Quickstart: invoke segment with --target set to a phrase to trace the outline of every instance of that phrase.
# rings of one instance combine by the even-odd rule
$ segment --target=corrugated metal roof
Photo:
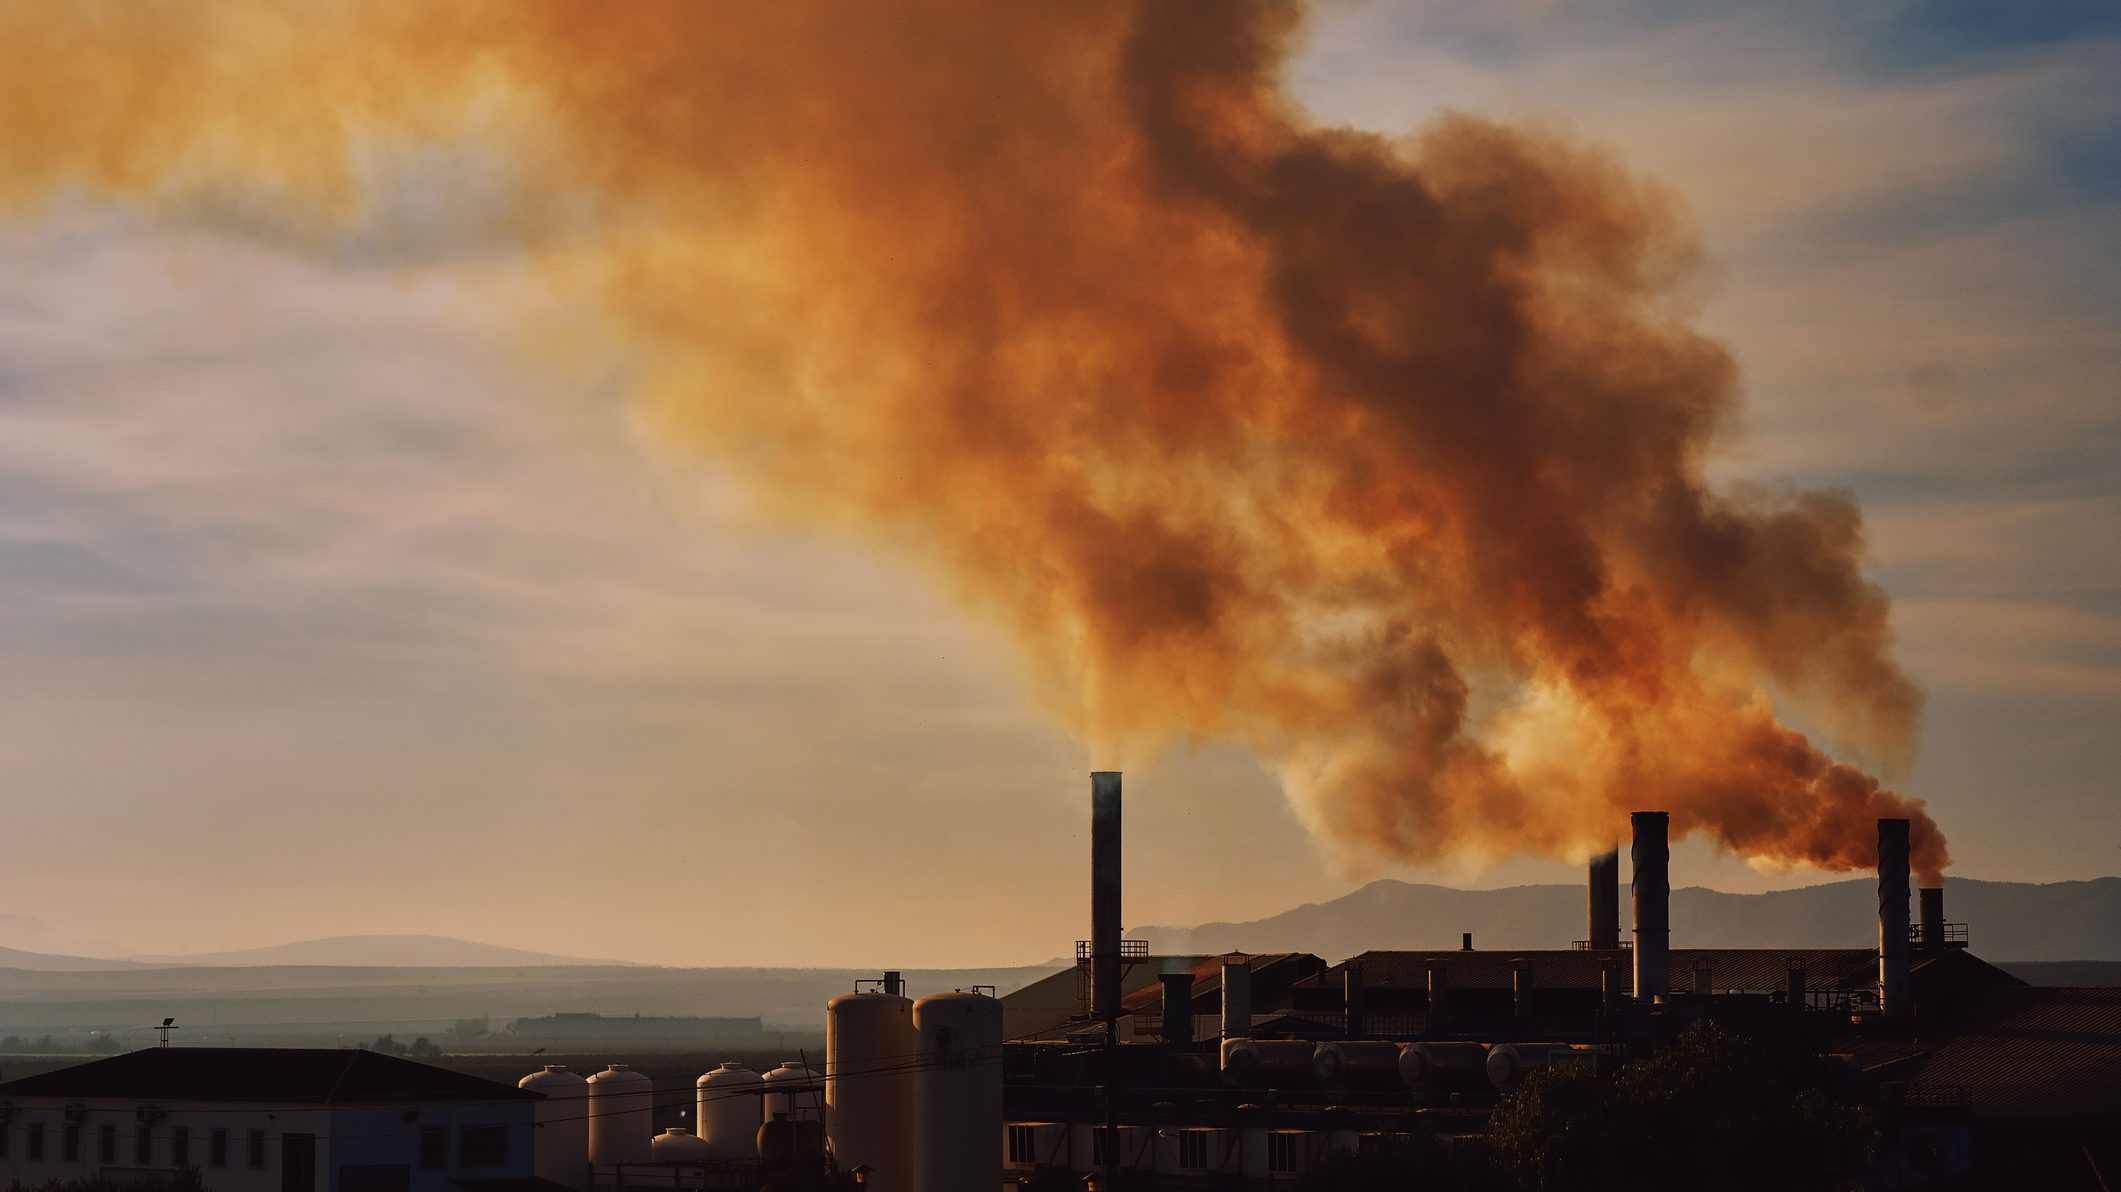
[[[2121,1116],[2121,988],[2020,988],[1987,991],[1971,1001],[1966,1009],[1973,1024],[1935,1042],[1928,1059],[1908,1081],[1911,1095],[1960,1088],[1967,1089],[1976,1114],[2008,1117]]]
[[[1623,988],[1632,993],[1632,954],[1625,950],[1444,950],[1415,952],[1369,951],[1298,983],[1300,988],[1339,988],[1348,965],[1361,965],[1363,986],[1372,989],[1427,989],[1429,967],[1440,964],[1450,987],[1457,989],[1509,989],[1516,969],[1526,969],[1535,987],[1598,989],[1606,969],[1618,969]],[[1697,965],[1707,964],[1713,989],[1785,990],[1790,966],[1803,966],[1808,990],[1850,990],[1877,983],[1877,956],[1869,950],[1831,949],[1673,949],[1668,956],[1668,989],[1692,990]]]

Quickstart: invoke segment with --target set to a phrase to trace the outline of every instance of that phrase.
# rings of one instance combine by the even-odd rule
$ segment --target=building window
[[[143,1122],[136,1127],[134,1161],[137,1166],[151,1166],[153,1159],[153,1125]]]
[[[1115,1165],[1120,1162],[1119,1153],[1115,1131],[1106,1127],[1094,1127],[1093,1132],[1093,1164],[1100,1167]]]
[[[423,1170],[442,1170],[448,1167],[447,1140],[447,1128],[442,1126],[426,1126],[421,1128],[419,1139],[419,1167]]]
[[[208,1166],[215,1168],[225,1168],[227,1164],[227,1152],[228,1132],[226,1128],[215,1127],[209,1130],[208,1141]]]
[[[317,1192],[316,1165],[316,1135],[307,1133],[283,1133],[281,1137],[281,1192]]]
[[[491,1126],[468,1126],[460,1128],[458,1140],[458,1157],[460,1166],[466,1168],[500,1168],[508,1165],[508,1127],[495,1125]]]
[[[1209,1142],[1212,1132],[1207,1130],[1182,1130],[1177,1135],[1178,1167],[1185,1170],[1206,1170],[1209,1166]]]
[[[44,1158],[45,1142],[45,1124],[41,1121],[31,1121],[27,1127],[27,1151],[29,1161],[41,1162]]]
[[[1011,1124],[1007,1128],[1007,1149],[1008,1161],[1013,1164],[1031,1165],[1036,1163],[1036,1127],[1031,1124]]]
[[[81,1157],[81,1127],[78,1121],[69,1121],[64,1123],[62,1131],[62,1161],[69,1163],[79,1162]]]
[[[190,1131],[188,1127],[173,1127],[171,1139],[171,1166],[176,1167],[186,1167],[190,1165]]]
[[[1302,1135],[1296,1132],[1270,1132],[1267,1136],[1267,1170],[1273,1174],[1295,1173],[1300,1170],[1301,1143]]]
[[[107,1123],[99,1126],[97,1138],[97,1160],[102,1163],[116,1163],[116,1125]]]
[[[265,1169],[266,1153],[266,1131],[262,1129],[249,1129],[247,1137],[247,1167],[253,1170],[261,1170]]]

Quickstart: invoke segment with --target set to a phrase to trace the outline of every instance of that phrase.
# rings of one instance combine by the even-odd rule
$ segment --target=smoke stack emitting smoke
[[[1768,693],[1871,757],[1908,756],[1921,699],[1890,656],[1886,597],[1860,574],[1860,516],[1845,495],[1730,496],[1708,490],[1702,462],[1735,408],[1731,359],[1686,324],[1670,293],[1691,252],[1668,201],[1597,154],[1518,127],[1447,115],[1406,143],[1306,123],[1279,85],[1302,15],[1294,4],[1128,4],[446,5],[69,4],[0,11],[1,199],[21,211],[71,188],[160,203],[237,189],[323,227],[361,210],[360,149],[399,140],[478,143],[519,171],[518,196],[494,230],[599,291],[641,358],[640,407],[667,441],[744,476],[781,517],[884,538],[933,566],[965,601],[1012,629],[1040,698],[1113,760],[1174,739],[1241,741],[1274,763],[1304,818],[1328,838],[1396,860],[1603,852],[1631,808],[1669,808],[1675,833],[1702,831],[1746,858],[1846,870],[1873,864],[1877,818],[1911,818],[1917,872],[1934,879],[1949,857],[1923,810],[1781,724]]]

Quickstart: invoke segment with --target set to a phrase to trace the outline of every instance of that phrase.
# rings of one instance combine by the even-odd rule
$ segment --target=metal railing
[[[1955,944],[1964,945],[1969,942],[1968,925],[1964,923],[1943,923],[1940,939],[1934,940],[1926,939],[1920,922],[1909,925],[1909,942],[1919,945],[1925,945],[1939,943],[1947,945]]]
[[[1120,944],[1120,956],[1123,961],[1146,959],[1149,955],[1149,944],[1147,940],[1139,939],[1121,939]],[[1075,946],[1075,954],[1078,964],[1087,964],[1094,959],[1094,941],[1086,940],[1077,940]]]

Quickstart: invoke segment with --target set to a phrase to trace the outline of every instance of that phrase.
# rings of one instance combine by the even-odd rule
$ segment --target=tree
[[[1574,1067],[1537,1072],[1491,1116],[1485,1144],[1521,1188],[1646,1192],[1681,1188],[1696,1192],[1750,1192],[1754,1189],[1839,1189],[1851,1186],[1875,1150],[1878,1128],[1867,1110],[1833,1104],[1794,1062],[1781,1062],[1758,1042],[1708,1020],[1686,1031],[1675,1044],[1605,1076]]]

